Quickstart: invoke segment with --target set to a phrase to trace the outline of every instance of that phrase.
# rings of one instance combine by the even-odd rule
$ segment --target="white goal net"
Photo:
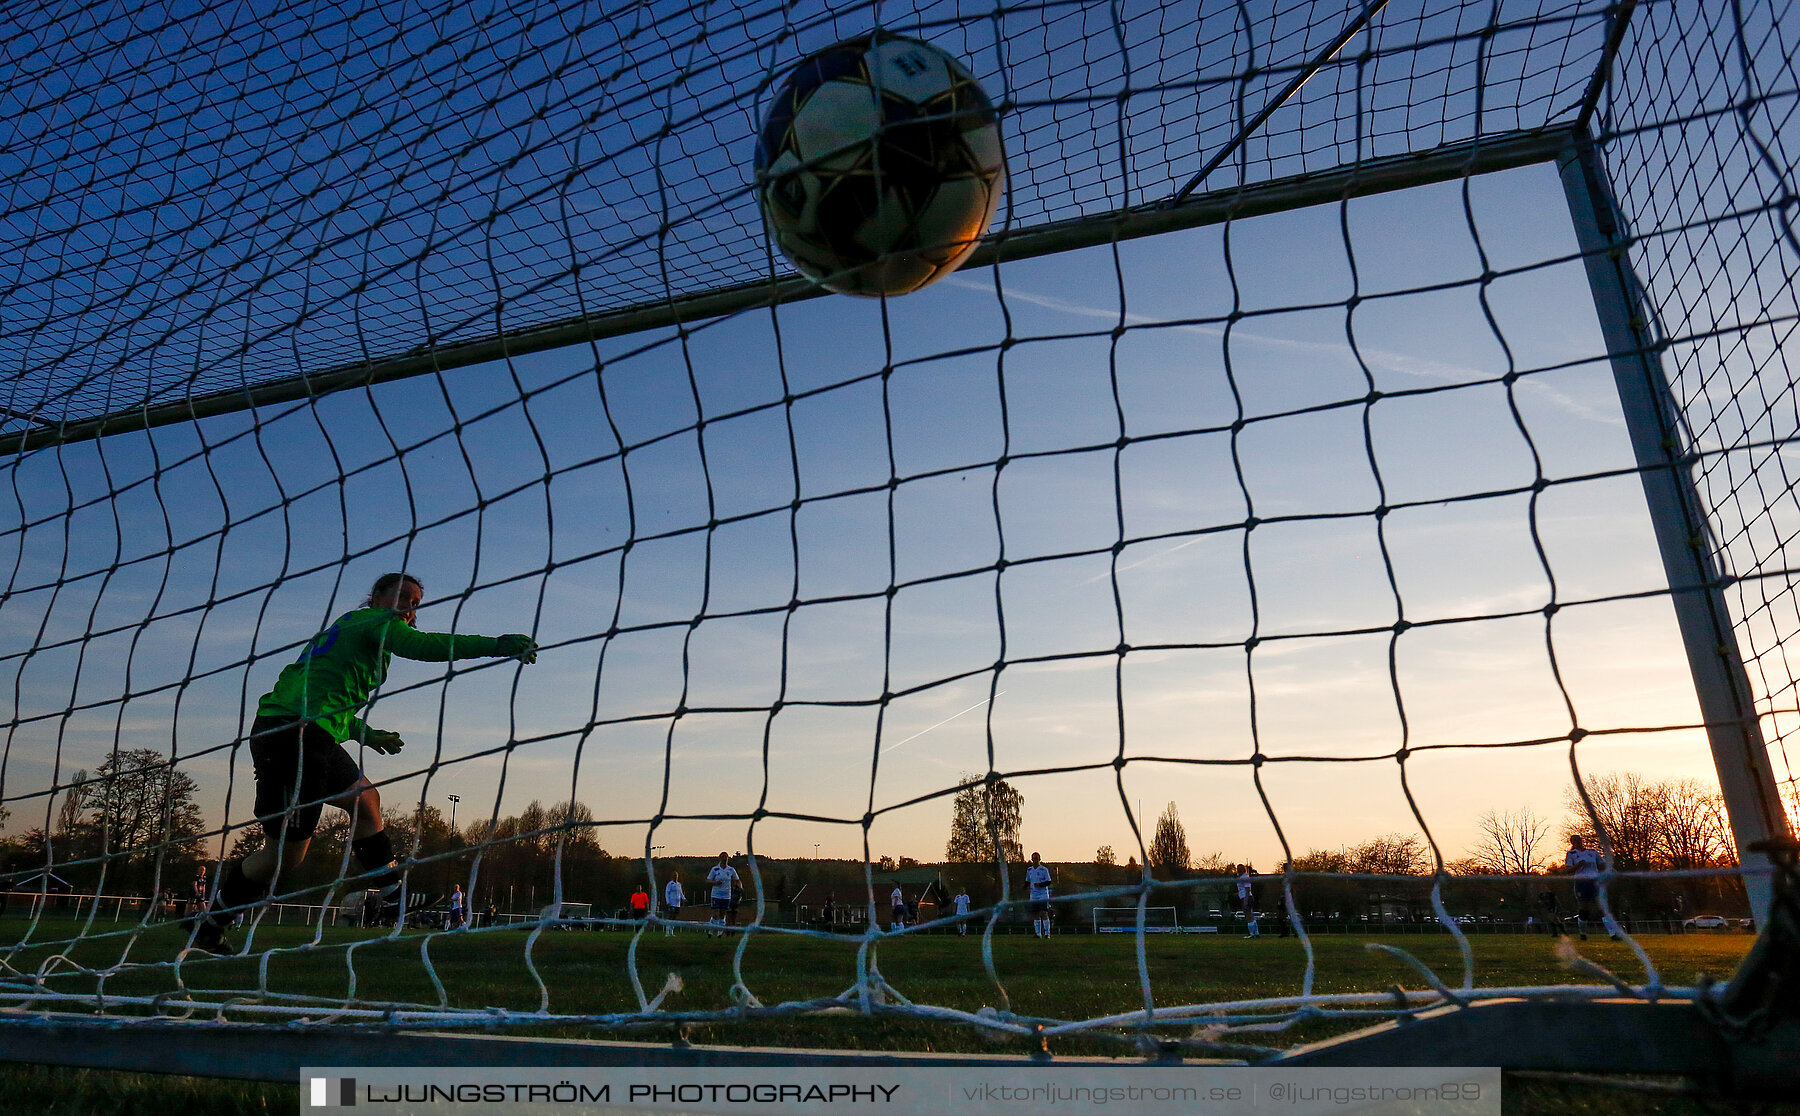
[[[1321,1019],[1342,1027],[1483,994],[1662,995],[1693,971],[1661,961],[1672,934],[1738,932],[1767,908],[1767,873],[1749,843],[1787,831],[1800,796],[1786,742],[1796,726],[1795,470],[1794,34],[1784,7],[1767,2],[1279,3],[546,3],[423,10],[324,1],[140,15],[94,7],[26,12],[0,41],[0,691],[0,1007],[14,1013],[431,1027],[716,1027],[722,1041],[836,1043],[843,1018],[943,1027],[976,1050],[995,1036],[1269,1052]],[[880,25],[960,58],[996,105],[1008,179],[997,221],[968,265],[930,288],[889,301],[824,295],[793,275],[764,232],[750,167],[769,92],[803,55]],[[476,657],[393,663],[360,720],[405,742],[395,755],[347,742],[372,795],[350,815],[340,785],[282,799],[274,821],[323,806],[313,839],[220,921],[234,955],[194,948],[222,876],[266,846],[252,728],[280,676],[400,570],[418,582],[417,631],[455,634]],[[1295,953],[1278,975],[1222,991],[1182,949],[1235,948],[1243,911]],[[1083,993],[1037,996],[1028,858],[1050,866],[1056,949],[1108,951],[1089,968],[1062,960]],[[1566,969],[1478,960],[1548,931],[1614,951]],[[368,814],[375,797],[405,888],[387,894]],[[535,642],[535,664],[475,641],[512,632]]]

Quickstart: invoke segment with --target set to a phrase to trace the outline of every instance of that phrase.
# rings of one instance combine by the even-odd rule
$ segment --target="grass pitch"
[[[752,933],[739,958],[738,937],[710,937],[696,926],[669,937],[653,927],[636,938],[635,969],[647,996],[655,996],[673,976],[682,986],[662,1001],[663,1010],[682,1014],[732,1012],[738,979],[765,1006],[832,998],[856,985],[860,958],[909,1001],[973,1012],[989,1007],[1048,1020],[1081,1020],[1143,1010],[1145,973],[1156,1007],[1291,996],[1300,993],[1308,959],[1298,938],[1221,935],[1147,935],[1141,963],[1134,935],[995,935],[992,973],[984,963],[980,934],[910,934],[873,940]],[[189,953],[178,978],[201,999],[264,994],[317,998],[321,1006],[345,1001],[585,1016],[635,1012],[640,1007],[630,979],[632,930],[544,931],[532,942],[519,930],[388,936],[376,931],[328,928],[317,938],[310,927],[264,925],[248,942],[261,956],[217,959]],[[92,993],[99,983],[92,970],[114,969],[103,985],[108,997],[151,996],[178,988],[172,961],[185,937],[175,925],[155,925],[137,935],[89,936],[68,947],[56,945],[75,925],[45,921],[8,959],[15,973],[45,970],[47,987],[65,993]],[[874,1019],[839,1013],[829,1016],[696,1023],[689,1037],[698,1042],[982,1052],[1024,1042],[950,1022],[882,1015]],[[1336,993],[1425,987],[1417,972],[1400,958],[1368,948],[1373,942],[1404,950],[1453,987],[1462,984],[1462,955],[1447,933],[1382,936],[1338,935],[1313,937],[1314,993]],[[1471,937],[1476,988],[1596,982],[1562,967],[1549,936],[1488,934]],[[1639,940],[1669,986],[1729,977],[1754,938],[1742,933],[1643,936]],[[1598,936],[1578,944],[1584,956],[1636,984],[1646,980],[1642,966],[1628,945]],[[1313,1020],[1286,1030],[1257,1033],[1256,1044],[1284,1047],[1354,1027],[1359,1023]],[[1130,1054],[1131,1048],[1097,1037],[1068,1036],[1052,1047],[1065,1053]],[[23,923],[0,924],[0,940],[18,942]],[[1169,1038],[1193,1033],[1188,1023],[1166,1029]],[[595,1034],[594,1027],[564,1027],[556,1033]],[[50,961],[59,953],[88,972]]]
[[[439,1004],[434,971],[450,1006],[533,1012],[545,1005],[559,1014],[601,1014],[636,1010],[627,961],[633,935],[628,931],[544,932],[526,954],[526,932],[432,935],[413,931],[389,941],[377,932],[327,929],[316,946],[311,929],[287,926],[258,929],[254,948],[278,950],[267,962],[267,991],[337,1000],[347,996],[354,970],[356,1000]],[[994,936],[992,977],[983,964],[981,937],[975,933],[886,936],[874,943],[872,961],[887,982],[912,1001],[972,1011],[1005,1005],[1021,1015],[1080,1020],[1143,1008],[1137,945],[1132,935]],[[737,959],[737,940],[686,930],[672,938],[652,929],[637,940],[637,969],[647,995],[655,995],[672,973],[683,985],[662,1004],[673,1013],[726,1011],[740,965],[743,981],[764,1005],[834,996],[853,986],[862,942],[756,933]],[[181,1112],[185,1114],[296,1111],[297,1087],[41,1067],[0,1067],[0,1114]],[[1299,992],[1307,958],[1297,938],[1151,934],[1144,940],[1144,963],[1157,1006],[1294,995]],[[889,1015],[836,1015],[701,1023],[687,1029],[693,1043],[876,1050],[955,1051],[1024,1055],[1030,1043],[950,1023]],[[1423,987],[1410,965],[1368,946],[1377,943],[1404,949],[1453,986],[1461,983],[1461,953],[1445,933],[1314,937],[1315,991],[1323,993]],[[61,952],[90,970],[128,962],[150,962],[146,969],[118,971],[104,982],[108,995],[152,995],[175,986],[170,962],[184,937],[174,926],[154,926],[136,937],[86,938],[71,948],[44,942],[71,933],[72,925],[47,922],[8,955],[10,988]],[[1733,1111],[1723,1104],[1682,1097],[1662,1097],[1508,1077],[1505,1110],[1512,1114],[1698,1116]],[[1488,934],[1471,937],[1477,987],[1592,982],[1564,969],[1548,936]],[[1746,933],[1642,936],[1639,940],[1670,986],[1729,977],[1754,939]],[[259,958],[195,959],[183,964],[181,978],[197,993],[259,989]],[[1598,937],[1578,944],[1584,955],[1636,984],[1645,975],[1630,947]],[[1280,1031],[1255,1033],[1256,1043],[1280,1048],[1329,1036],[1358,1023],[1314,1020]],[[512,1031],[574,1037],[673,1038],[674,1027],[664,1024],[624,1031],[565,1025]],[[1055,1053],[1136,1056],[1130,1046],[1106,1038],[1072,1036],[1051,1042]],[[62,970],[45,977],[48,988],[91,993],[93,973]],[[0,922],[0,943],[18,943],[23,922]],[[1188,1024],[1163,1029],[1170,1038],[1194,1033]],[[1800,1105],[1766,1110],[1800,1116]]]

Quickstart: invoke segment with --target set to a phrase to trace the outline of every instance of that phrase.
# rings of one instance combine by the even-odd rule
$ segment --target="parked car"
[[[1756,925],[1753,917],[1747,917],[1737,920],[1737,927],[1742,930],[1752,932],[1756,932]]]
[[[1727,929],[1729,925],[1728,920],[1722,916],[1714,915],[1699,915],[1685,920],[1684,927],[1690,929]]]

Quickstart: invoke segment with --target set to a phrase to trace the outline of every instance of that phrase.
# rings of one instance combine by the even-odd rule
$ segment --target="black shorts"
[[[1577,898],[1585,902],[1597,899],[1598,895],[1598,888],[1597,883],[1591,880],[1581,881],[1577,880],[1574,890]]]
[[[287,717],[259,717],[253,722],[250,749],[256,782],[255,811],[269,840],[302,841],[313,836],[322,814],[323,800],[339,796],[363,776],[359,765],[342,744],[312,722],[297,722]],[[289,804],[295,802],[296,781],[298,785],[297,805],[289,812]]]

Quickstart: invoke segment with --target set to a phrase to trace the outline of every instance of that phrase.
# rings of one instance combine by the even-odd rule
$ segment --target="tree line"
[[[207,832],[195,780],[155,749],[126,749],[111,755],[92,772],[77,770],[62,785],[51,822],[0,841],[0,888],[136,896],[169,893],[186,898],[202,868],[218,860],[219,834]],[[535,800],[516,815],[478,820],[454,830],[436,806],[416,804],[383,810],[396,851],[419,862],[411,877],[418,889],[445,892],[454,884],[468,885],[472,871],[482,901],[501,906],[551,902],[559,869],[565,881],[581,880],[581,890],[629,892],[630,861],[611,856],[600,846],[594,814],[584,803],[568,802],[546,806]],[[342,877],[357,870],[347,854],[349,819],[342,811],[330,810],[316,831],[307,861],[283,873],[282,891],[321,895]],[[262,848],[265,839],[260,825],[254,823],[229,830],[230,858]]]
[[[53,889],[135,895],[166,890],[185,896],[201,867],[217,858],[218,838],[207,833],[194,780],[153,748],[116,752],[91,773],[78,770],[63,787],[51,822],[0,842],[0,873],[36,891],[43,881],[31,879],[49,865]],[[1560,870],[1567,839],[1579,835],[1594,847],[1608,847],[1619,871],[1650,871],[1733,867],[1737,859],[1720,795],[1694,779],[1657,781],[1627,771],[1587,778],[1585,797],[1570,787],[1561,819],[1548,819],[1527,808],[1485,812],[1477,821],[1479,838],[1464,856],[1443,865],[1454,878],[1494,875],[1519,877],[1463,890],[1475,898],[1512,911],[1529,907],[1541,878]],[[414,887],[438,892],[474,880],[473,904],[514,910],[533,909],[551,902],[560,876],[565,898],[610,909],[647,877],[641,858],[610,855],[601,845],[594,812],[578,800],[546,805],[535,801],[515,815],[477,819],[457,830],[431,804],[385,812],[396,849],[415,860]],[[1003,778],[963,775],[944,850],[945,881],[979,887],[991,870],[962,871],[956,866],[990,866],[1002,858],[1023,873],[1024,795]],[[1432,877],[1437,862],[1421,836],[1392,832],[1330,849],[1312,848],[1292,859],[1296,873]],[[1163,880],[1236,875],[1251,859],[1192,851],[1176,803],[1170,801],[1159,817],[1145,852],[1150,868]],[[1684,880],[1621,880],[1612,886],[1619,901],[1649,908],[1695,911],[1733,901],[1737,881],[1721,877]],[[283,890],[323,892],[355,867],[347,856],[348,818],[335,809],[322,821],[307,862],[284,876]],[[859,902],[860,873],[816,871],[799,861],[764,878],[771,898],[784,899],[813,879],[846,889],[840,901]],[[1112,846],[1099,846],[1083,884],[1126,884],[1142,876],[1135,855],[1119,866]],[[264,843],[259,825],[231,829],[230,856],[242,856]],[[1312,900],[1354,904],[1354,890],[1306,881]],[[915,858],[882,856],[873,868],[886,874],[924,867]],[[1378,904],[1403,887],[1363,888]]]
[[[112,754],[92,773],[76,770],[63,786],[51,823],[0,841],[0,867],[9,888],[68,890],[91,893],[145,895],[173,887],[187,888],[205,857],[205,821],[196,802],[198,783],[155,749],[130,749]]]
[[[1566,790],[1563,817],[1548,819],[1527,808],[1487,811],[1476,821],[1479,838],[1464,856],[1444,862],[1460,901],[1504,917],[1522,918],[1539,907],[1551,877],[1564,871],[1564,852],[1576,836],[1591,848],[1610,850],[1613,869],[1627,873],[1736,868],[1738,861],[1721,794],[1695,779],[1653,780],[1629,771],[1584,778],[1585,796],[1573,786]],[[1292,858],[1293,871],[1310,875],[1419,877],[1419,883],[1306,879],[1296,884],[1296,902],[1350,913],[1358,907],[1413,912],[1425,906],[1438,863],[1426,841],[1417,834],[1387,833],[1334,848],[1312,848]],[[953,807],[946,862],[993,862],[998,849],[1009,863],[1020,863],[1023,796],[1003,779],[965,776]],[[1615,908],[1655,917],[1742,906],[1742,885],[1729,875],[1686,879],[1620,879],[1609,888]],[[1168,881],[1257,872],[1251,858],[1191,850],[1176,802],[1167,803],[1143,852],[1154,875]],[[1121,867],[1111,844],[1096,848],[1091,884],[1130,884],[1143,874],[1134,855]],[[1180,907],[1212,902],[1191,889],[1170,888],[1166,900]],[[1271,906],[1280,887],[1265,877],[1256,887]],[[1263,876],[1282,873],[1283,865],[1264,865]],[[1514,880],[1482,881],[1481,876],[1511,876]]]
[[[195,781],[153,748],[118,751],[92,772],[75,771],[62,784],[51,823],[0,841],[0,890],[186,898],[204,867],[211,876],[221,845],[219,833],[207,831]],[[382,813],[397,852],[409,865],[412,888],[441,895],[461,884],[473,909],[534,913],[556,899],[559,878],[564,902],[592,904],[595,914],[610,914],[625,906],[631,891],[648,877],[643,858],[610,854],[600,843],[600,827],[590,806],[575,800],[546,805],[534,800],[516,814],[478,819],[454,828],[439,808],[428,804],[389,803]],[[343,878],[358,871],[347,851],[350,818],[340,810],[327,810],[314,836],[307,861],[283,871],[281,891],[302,903],[344,898]],[[825,879],[853,903],[861,865],[797,863],[763,874],[770,899],[780,902],[815,880]],[[254,822],[227,831],[228,858],[241,857],[264,846],[262,827]],[[671,858],[658,864],[658,880],[667,879],[679,859],[692,896],[697,898],[706,865],[697,858]]]

